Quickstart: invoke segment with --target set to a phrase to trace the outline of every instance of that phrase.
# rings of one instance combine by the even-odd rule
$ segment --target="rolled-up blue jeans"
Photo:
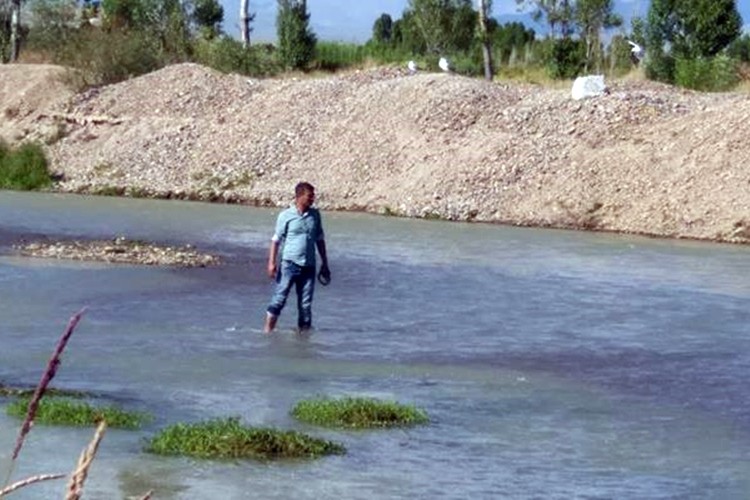
[[[303,329],[309,329],[312,324],[312,304],[315,282],[315,266],[300,266],[291,261],[282,260],[280,264],[280,271],[272,298],[267,310],[270,315],[279,316],[284,307],[293,284],[296,288],[298,313],[298,328]]]

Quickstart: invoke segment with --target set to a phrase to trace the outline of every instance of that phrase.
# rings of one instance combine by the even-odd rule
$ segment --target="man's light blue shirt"
[[[316,243],[324,239],[324,235],[320,213],[316,208],[310,208],[303,214],[298,213],[297,206],[293,205],[280,213],[277,220],[273,241],[282,242],[281,259],[291,261],[302,267],[315,266]]]

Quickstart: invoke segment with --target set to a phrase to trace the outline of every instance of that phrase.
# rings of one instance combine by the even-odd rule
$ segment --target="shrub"
[[[580,74],[584,67],[585,59],[585,47],[582,41],[569,38],[563,38],[561,39],[549,39],[544,42],[544,56],[545,66],[550,77],[554,79],[569,79],[574,78]]]
[[[113,406],[100,407],[91,405],[85,402],[72,400],[67,398],[53,397],[51,398],[43,398],[39,403],[35,418],[36,423],[51,425],[80,426],[90,426],[104,420],[109,427],[118,428],[134,429],[140,427],[149,417],[143,413],[129,412]],[[8,415],[22,419],[26,414],[29,403],[29,398],[20,398],[8,404],[7,411]]]
[[[365,46],[335,42],[317,42],[315,49],[315,64],[316,68],[326,70],[334,70],[362,64],[365,60],[366,56],[366,51]]]
[[[352,398],[348,397],[340,399],[321,399],[305,400],[296,404],[291,413],[296,418],[304,422],[327,427],[360,428],[367,428],[409,426],[424,424],[429,421],[427,414],[422,410],[415,407],[388,401],[381,401],[369,398]]]
[[[708,91],[724,91],[733,88],[739,81],[738,67],[737,62],[726,55],[720,55],[712,58],[678,59],[675,64],[675,83],[680,86],[697,90]]]
[[[87,85],[99,85],[115,83],[154,71],[164,66],[167,62],[161,49],[161,42],[156,36],[140,31],[104,31],[96,29],[81,29],[75,37],[61,47],[55,55],[53,62],[75,68],[80,70]]]
[[[48,163],[41,145],[27,142],[16,149],[9,149],[5,144],[0,144],[0,189],[32,190],[42,188],[51,184],[51,179],[48,169]]]
[[[201,39],[197,41],[194,53],[195,62],[199,63],[225,73],[237,73],[250,76],[266,76],[276,74],[281,71],[280,65],[275,59],[273,51],[267,46],[257,45],[246,48],[241,42],[229,37],[222,37],[213,39]]]
[[[270,428],[255,428],[242,425],[237,418],[226,418],[191,424],[175,424],[163,430],[149,442],[146,448],[147,452],[164,455],[182,455],[200,458],[223,459],[251,458],[258,459],[301,458],[315,458],[325,455],[346,453],[344,447],[340,444],[312,437],[293,431],[283,431]]]

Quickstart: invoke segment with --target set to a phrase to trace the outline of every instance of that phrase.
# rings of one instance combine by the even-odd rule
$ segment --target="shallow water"
[[[138,432],[108,430],[86,486],[87,498],[122,498],[154,489],[156,498],[746,498],[750,487],[750,311],[750,248],[570,232],[396,219],[355,214],[324,214],[334,282],[315,291],[315,335],[304,340],[291,333],[295,312],[288,307],[281,318],[279,333],[268,339],[259,330],[271,287],[263,275],[266,249],[276,210],[191,203],[0,192],[0,382],[34,385],[69,317],[86,305],[88,309],[67,350],[54,386],[89,391],[127,407],[155,414],[155,421]],[[309,462],[213,462],[149,456],[141,452],[143,441],[166,424],[237,414],[248,424],[293,428],[345,443],[348,454]],[[26,234],[90,238],[125,237],[194,245],[220,253],[228,263],[221,269],[181,270],[31,259],[15,256],[7,245]],[[287,415],[296,400],[317,395],[364,395],[398,400],[425,408],[433,422],[410,430],[338,432],[299,425]],[[28,437],[14,475],[70,471],[93,430],[35,427]],[[0,412],[0,472],[4,473],[20,423]],[[16,498],[59,498],[64,481],[26,487]]]

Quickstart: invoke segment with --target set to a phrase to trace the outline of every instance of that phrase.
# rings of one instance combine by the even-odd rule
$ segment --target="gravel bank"
[[[31,242],[13,246],[22,256],[45,258],[64,259],[145,265],[150,265],[188,267],[204,267],[217,265],[221,262],[218,257],[198,251],[191,246],[180,247],[166,246],[161,246],[151,243],[118,237],[112,240],[100,241],[73,241]]]
[[[0,92],[0,110],[7,119],[0,132],[15,139],[46,136],[53,169],[63,176],[59,190],[224,201],[274,206],[288,204],[293,185],[304,178],[317,186],[322,209],[359,210],[395,215],[608,231],[742,243],[750,243],[750,94],[702,94],[648,82],[610,82],[610,95],[583,101],[572,101],[569,91],[485,81],[453,75],[424,73],[411,76],[398,69],[383,68],[324,78],[257,80],[221,74],[194,64],[180,64],[121,83],[77,94],[60,92],[23,116],[7,112],[17,97],[6,89]],[[0,66],[0,75],[27,71],[25,66]],[[48,68],[49,80],[59,81],[59,68]]]

